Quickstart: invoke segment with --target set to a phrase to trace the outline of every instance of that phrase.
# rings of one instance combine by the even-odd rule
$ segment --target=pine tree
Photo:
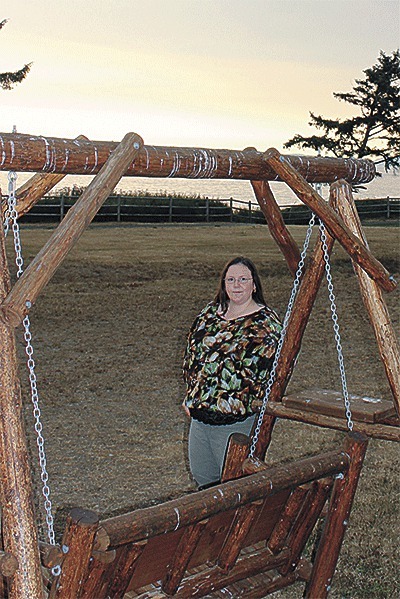
[[[376,64],[362,72],[366,75],[363,79],[356,79],[353,91],[346,93],[333,93],[334,97],[341,101],[349,103],[358,108],[358,114],[354,117],[342,120],[338,119],[328,119],[310,112],[310,118],[309,125],[324,132],[320,135],[314,135],[307,137],[297,134],[283,145],[287,148],[295,146],[303,148],[311,148],[317,151],[325,150],[329,154],[339,157],[367,157],[378,163],[384,163],[386,170],[398,167],[400,163],[400,54],[397,49],[390,56],[381,51]]]
[[[22,81],[26,77],[30,70],[32,63],[29,63],[24,65],[21,69],[14,72],[8,72],[0,73],[0,87],[4,90],[12,90],[13,86]],[[7,22],[7,19],[0,22],[0,29],[2,29]]]

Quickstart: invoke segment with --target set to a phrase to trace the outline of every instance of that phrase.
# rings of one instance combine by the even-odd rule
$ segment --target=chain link
[[[304,269],[305,261],[315,220],[315,214],[312,213],[309,223],[304,243],[296,273],[287,308],[282,327],[281,333],[267,385],[262,405],[257,419],[257,423],[254,431],[252,441],[249,452],[249,457],[254,457],[257,443],[270,394],[275,379],[277,367],[282,348],[286,335],[288,323],[292,312],[294,303],[300,284]]]
[[[52,514],[52,504],[50,498],[50,489],[48,485],[49,475],[48,477],[47,466],[43,434],[42,436],[43,427],[41,421],[41,412],[39,406],[39,396],[37,386],[37,379],[35,371],[35,363],[33,357],[32,335],[30,329],[30,321],[27,315],[23,321],[25,346],[25,350],[28,358],[27,365],[29,372],[29,378],[34,417],[40,468],[41,472],[42,492],[44,499],[44,507],[46,514],[47,533],[50,544],[55,546],[54,520]],[[8,188],[9,192],[8,200],[7,231],[11,220],[12,226],[15,254],[15,261],[17,268],[17,278],[19,278],[23,272],[23,261],[17,210],[16,207],[16,182],[17,176],[15,172],[10,172],[8,176],[9,184]]]
[[[336,298],[335,298],[327,243],[326,228],[321,220],[319,226],[325,265],[325,270],[328,287],[328,289],[333,327],[337,351],[338,360],[341,379],[343,396],[348,429],[352,431],[354,425],[352,419],[352,415],[348,392],[346,376],[344,363],[344,359],[341,342],[340,330],[337,313],[336,304]]]

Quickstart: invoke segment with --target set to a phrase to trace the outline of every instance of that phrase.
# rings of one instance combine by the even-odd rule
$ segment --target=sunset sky
[[[1,91],[0,131],[11,131],[15,124],[19,132],[71,138],[83,133],[92,139],[120,140],[127,131],[139,132],[146,144],[240,148],[254,146],[261,150],[273,145],[279,148],[295,133],[308,133],[308,114],[310,110],[331,117],[349,115],[349,108],[333,98],[332,91],[349,91],[355,79],[362,77],[362,71],[375,63],[381,49],[390,54],[399,44],[399,0],[41,0],[14,0],[0,10],[0,19],[10,19],[0,33],[0,72],[15,70],[32,61],[33,66],[26,80],[11,91]]]

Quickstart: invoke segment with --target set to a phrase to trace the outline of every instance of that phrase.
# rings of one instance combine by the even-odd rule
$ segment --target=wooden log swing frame
[[[306,581],[306,597],[326,597],[329,591],[369,437],[400,440],[400,359],[396,339],[382,292],[395,290],[396,281],[370,252],[352,198],[351,185],[370,182],[376,173],[372,162],[365,160],[280,155],[274,148],[262,154],[251,147],[241,151],[145,146],[138,134],[128,133],[120,143],[92,142],[83,136],[71,140],[15,134],[0,134],[0,169],[37,173],[16,192],[18,215],[24,214],[67,174],[97,175],[13,287],[11,287],[2,226],[0,234],[0,488],[4,551],[0,556],[4,595],[12,599],[45,597],[40,557],[41,553],[46,567],[62,563],[61,575],[52,581],[49,598],[156,597],[196,597],[232,588],[238,597],[260,597],[299,580]],[[17,371],[15,332],[45,286],[122,176],[249,179],[272,234],[294,275],[301,254],[284,222],[268,181],[284,181],[320,219],[327,229],[329,252],[337,239],[351,258],[373,329],[394,401],[368,419],[354,420],[354,432],[348,436],[343,450],[293,463],[290,467],[266,469],[263,461],[277,416],[346,431],[346,421],[342,414],[305,409],[301,399],[284,397],[302,340],[324,271],[321,241],[317,241],[294,304],[254,457],[247,461],[248,443],[237,438],[231,440],[221,486],[100,523],[94,513],[77,510],[70,515],[63,541],[64,550],[39,544],[34,515],[29,459],[23,423],[21,391]],[[300,555],[328,497],[330,496],[324,530],[312,565]],[[329,205],[309,184],[318,182],[331,183]],[[240,591],[240,582],[252,577],[253,584],[247,583]],[[204,569],[211,560],[215,565]]]

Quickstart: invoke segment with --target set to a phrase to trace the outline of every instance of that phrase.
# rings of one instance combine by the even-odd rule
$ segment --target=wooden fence
[[[197,199],[185,199],[177,197],[134,197],[122,195],[114,195],[109,197],[97,214],[94,220],[98,222],[165,223],[211,223],[215,222],[236,223],[261,224],[265,223],[265,219],[256,202],[237,200],[233,198],[216,200],[207,198]],[[60,222],[79,196],[63,195],[57,196],[46,196],[44,200],[34,206],[26,216],[22,217],[21,222]],[[362,221],[390,221],[394,224],[399,223],[400,209],[400,198],[387,197],[370,200],[356,200],[357,207]],[[310,210],[302,204],[280,206],[284,220],[288,224],[306,224],[310,217]]]

